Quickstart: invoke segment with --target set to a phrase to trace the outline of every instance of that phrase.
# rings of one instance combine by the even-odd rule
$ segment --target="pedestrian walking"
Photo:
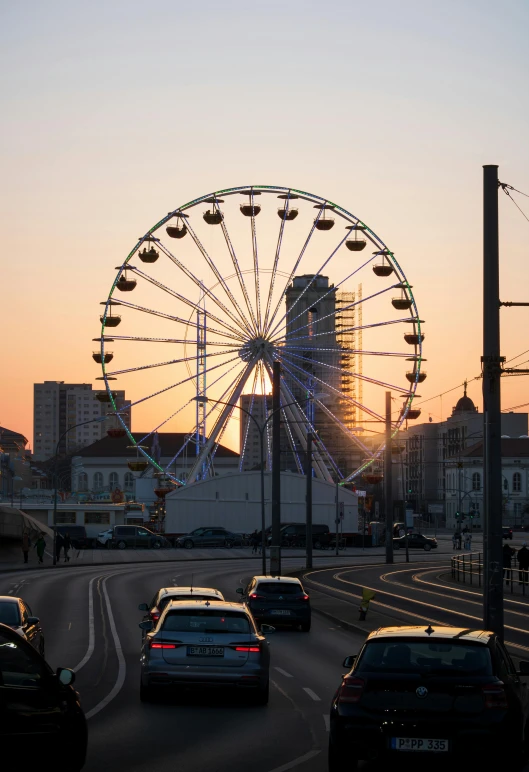
[[[56,562],[59,562],[60,560],[61,551],[63,546],[64,541],[62,533],[56,532],[55,539],[55,544]]]
[[[517,552],[517,560],[519,568],[519,585],[527,584],[528,580],[529,560],[529,549],[527,549],[527,543],[523,542],[522,548]]]
[[[28,559],[30,544],[29,532],[27,528],[24,528],[22,536],[22,552],[23,550],[24,563],[28,564]]]
[[[457,534],[457,549],[460,550],[461,550],[462,542],[462,535],[460,531],[458,531]]]
[[[257,554],[258,547],[259,541],[259,537],[257,529],[255,529],[253,533],[252,533],[250,537],[250,541],[252,548],[252,554]]]
[[[65,562],[69,562],[70,559],[68,553],[71,547],[71,539],[69,535],[68,531],[66,531],[63,538],[64,563]]]
[[[505,584],[508,585],[511,577],[512,563],[512,556],[514,555],[514,551],[506,542],[503,547],[503,577],[505,580]]]
[[[457,531],[455,531],[452,538],[453,547],[453,551],[457,549],[457,540],[458,538]]]
[[[43,557],[46,545],[44,535],[41,531],[36,541],[34,546],[36,549],[38,557],[38,562],[42,564],[43,562]]]

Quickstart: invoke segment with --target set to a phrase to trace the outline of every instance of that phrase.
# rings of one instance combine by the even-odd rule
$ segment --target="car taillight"
[[[256,652],[256,653],[260,652],[260,648],[259,646],[255,646],[251,645],[253,646],[235,646],[235,651],[246,652]]]
[[[149,644],[149,648],[152,649],[174,649],[179,648],[181,644],[163,643],[157,642],[152,640]]]
[[[307,601],[311,598],[306,594],[303,594],[302,599],[302,600]]]
[[[489,684],[482,685],[482,692],[485,704],[485,708],[506,708],[508,707],[506,695],[503,682],[502,681]]]
[[[151,610],[150,615],[150,617],[153,622],[157,622],[159,620],[160,616],[160,612],[157,610]]]
[[[353,676],[345,676],[337,693],[337,703],[356,703],[360,700],[365,684],[364,680]]]
[[[252,599],[264,599],[265,597],[266,596],[259,595],[256,593],[251,593],[249,597]]]

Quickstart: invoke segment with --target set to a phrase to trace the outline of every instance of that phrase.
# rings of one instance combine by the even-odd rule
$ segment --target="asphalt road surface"
[[[52,667],[71,667],[78,673],[76,682],[89,723],[89,749],[85,771],[142,772],[285,772],[324,772],[327,768],[328,716],[330,701],[341,677],[343,657],[358,651],[366,635],[346,631],[315,613],[311,633],[279,632],[270,635],[272,688],[269,706],[257,707],[221,693],[177,700],[169,698],[154,704],[142,704],[139,699],[140,603],[149,601],[161,585],[190,584],[218,587],[228,600],[237,600],[236,587],[258,571],[255,560],[240,559],[194,563],[132,563],[127,565],[79,567],[71,570],[45,570],[0,574],[0,593],[24,596],[42,622],[46,638],[46,657]],[[438,587],[442,555],[415,556],[412,567],[400,562],[391,568],[380,564],[319,570],[317,563],[307,582],[356,606],[360,587],[369,585],[377,589],[377,600],[400,624],[428,620],[477,627],[480,599],[471,588]],[[508,640],[529,654],[529,635],[518,615],[526,616],[525,600],[523,609],[511,603],[507,612]],[[299,557],[284,560],[284,572],[303,564]],[[378,768],[372,765],[364,765],[365,770]]]

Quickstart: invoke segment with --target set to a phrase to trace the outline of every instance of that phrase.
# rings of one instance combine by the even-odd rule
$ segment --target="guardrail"
[[[481,588],[483,579],[483,552],[471,552],[451,557],[451,572],[453,580],[463,583],[467,583],[472,586],[474,584]],[[510,594],[514,594],[519,590],[523,596],[529,593],[529,570],[521,570],[517,568],[502,567],[503,574],[503,578],[505,585],[510,587]],[[515,587],[520,589],[515,591]]]

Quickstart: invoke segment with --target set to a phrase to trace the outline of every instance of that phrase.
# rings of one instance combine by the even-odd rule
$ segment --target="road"
[[[314,614],[311,633],[277,632],[270,635],[272,690],[268,707],[251,706],[222,694],[144,704],[139,701],[140,602],[148,602],[161,585],[190,584],[218,587],[230,601],[238,598],[234,590],[259,570],[254,558],[186,562],[133,563],[113,566],[79,566],[71,570],[35,570],[0,574],[0,594],[22,595],[42,621],[46,636],[46,657],[52,667],[71,667],[78,673],[76,682],[89,722],[89,749],[86,772],[111,769],[115,772],[203,772],[288,772],[323,772],[327,769],[328,711],[332,695],[340,680],[343,657],[359,650],[366,634],[347,631],[319,614]],[[438,588],[425,583],[445,580],[438,578],[449,557],[447,548],[439,555],[413,555],[413,564],[407,566],[400,555],[393,567],[363,561],[363,565],[320,570],[326,558],[317,558],[307,583],[324,595],[338,597],[346,609],[356,611],[359,588],[372,585],[377,591],[376,608],[390,614],[395,623],[430,621],[478,626],[479,598],[468,588]],[[510,604],[508,616],[509,632],[514,644],[529,652],[529,636],[516,619],[527,610]],[[302,557],[284,560],[284,572],[302,566]]]

